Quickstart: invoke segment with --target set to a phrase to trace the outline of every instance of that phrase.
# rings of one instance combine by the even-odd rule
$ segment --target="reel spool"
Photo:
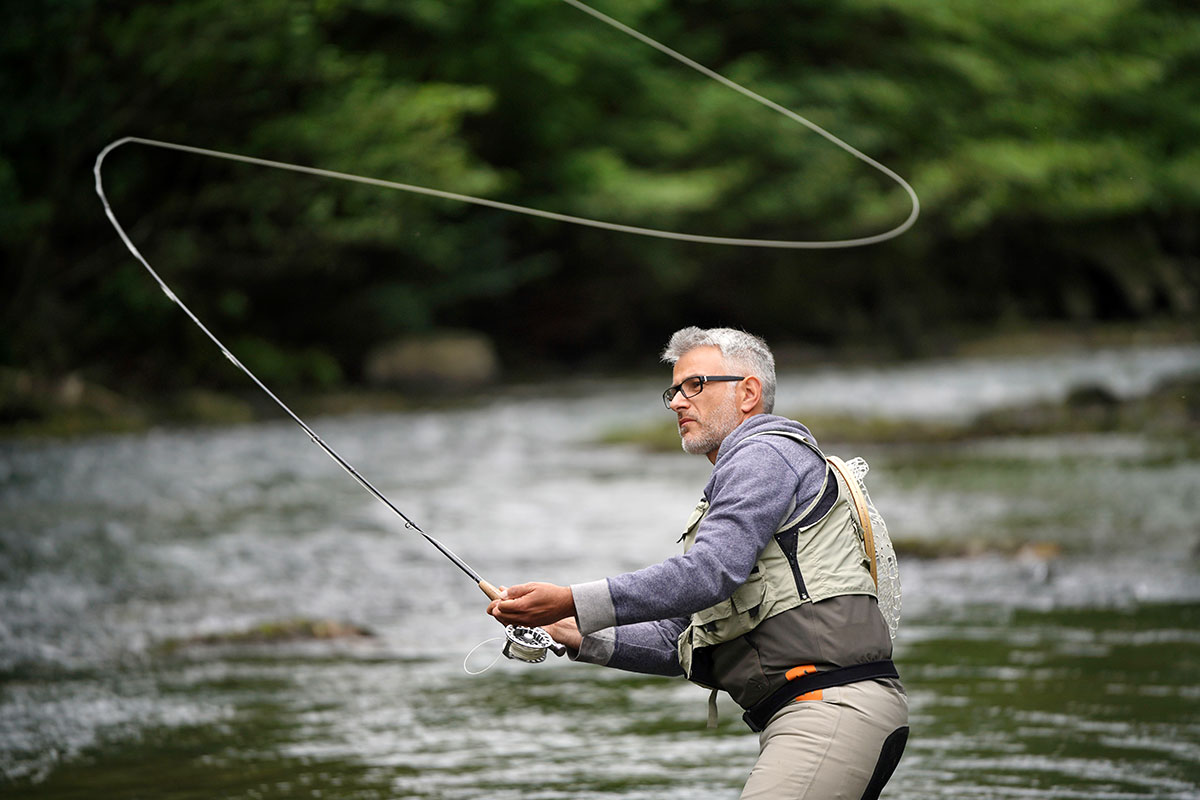
[[[528,663],[539,663],[545,660],[547,650],[553,650],[556,655],[563,655],[566,648],[555,642],[543,628],[508,625],[505,629],[506,642],[502,651],[503,655],[510,659],[518,660]]]

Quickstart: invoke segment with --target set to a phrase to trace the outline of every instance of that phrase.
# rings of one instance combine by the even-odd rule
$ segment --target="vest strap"
[[[898,672],[892,660],[883,660],[806,674],[788,682],[745,712],[742,718],[753,732],[761,732],[775,713],[798,697],[811,692],[862,681],[883,678],[899,678]]]
[[[718,709],[717,705],[718,689],[715,688],[711,690],[708,700],[708,707],[707,728],[714,729],[718,727]]]

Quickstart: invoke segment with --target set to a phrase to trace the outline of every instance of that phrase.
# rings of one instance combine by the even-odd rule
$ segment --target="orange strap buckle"
[[[786,679],[790,681],[805,675],[817,672],[815,665],[810,665],[812,664],[794,667],[785,674]],[[798,696],[794,699],[797,701],[822,700],[823,696],[822,690],[818,689]]]

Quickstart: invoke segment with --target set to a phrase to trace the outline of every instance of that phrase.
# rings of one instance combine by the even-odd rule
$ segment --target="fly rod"
[[[155,280],[165,295],[182,310],[193,323],[219,348],[222,353],[256,385],[305,432],[312,441],[368,492],[398,516],[407,528],[418,533],[463,572],[470,577],[490,600],[500,599],[500,591],[446,545],[424,531],[384,494],[324,440],[227,348],[224,344],[171,289],[134,244],[117,218],[103,188],[102,167],[105,157],[116,147],[129,142],[165,146],[161,143],[129,137],[115,141],[102,150],[94,163],[95,188],[102,202],[106,216],[127,248]],[[565,654],[565,647],[555,642],[543,629],[508,626],[506,630],[507,642],[503,652],[507,657],[535,663],[545,659],[546,648],[559,655]]]

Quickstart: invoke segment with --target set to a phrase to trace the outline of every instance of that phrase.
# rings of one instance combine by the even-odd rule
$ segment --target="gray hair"
[[[728,369],[736,369],[748,376],[755,376],[761,381],[763,405],[765,413],[772,413],[775,401],[776,385],[775,362],[771,351],[763,339],[741,330],[726,328],[702,329],[694,326],[681,329],[673,334],[661,356],[662,360],[673,365],[685,354],[699,347],[714,346],[719,349]]]

